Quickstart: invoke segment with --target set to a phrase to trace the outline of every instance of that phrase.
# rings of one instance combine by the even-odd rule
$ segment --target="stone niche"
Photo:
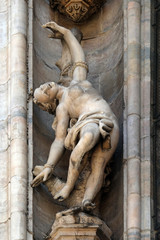
[[[51,20],[55,21],[59,24],[69,28],[76,26],[83,32],[83,36],[82,46],[85,52],[87,62],[89,66],[89,70],[88,79],[101,94],[110,104],[113,111],[118,118],[120,130],[120,138],[118,147],[111,163],[112,171],[110,175],[110,179],[111,183],[109,189],[104,188],[102,192],[101,201],[99,209],[99,217],[109,226],[113,233],[112,238],[114,240],[121,239],[123,234],[123,177],[122,161],[123,145],[122,133],[123,111],[123,80],[124,76],[123,69],[123,19],[122,0],[117,0],[107,1],[99,11],[84,22],[78,25],[50,7],[47,0],[36,0],[34,3],[34,89],[43,83],[51,81],[58,81],[59,75],[59,71],[55,63],[61,55],[61,46],[59,41],[54,39],[52,40],[48,38],[46,30],[41,27],[41,25]],[[43,184],[34,189],[33,203],[34,215],[34,239],[37,240],[45,239],[50,231],[57,212],[64,210],[67,207],[62,203],[56,204]],[[47,159],[50,146],[54,138],[54,133],[51,127],[54,118],[46,112],[41,111],[37,106],[34,106],[34,165],[43,165]],[[56,168],[56,174],[66,181],[68,165],[69,152],[67,150],[65,155]]]

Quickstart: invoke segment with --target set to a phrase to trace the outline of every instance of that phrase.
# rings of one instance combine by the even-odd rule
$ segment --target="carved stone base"
[[[64,212],[59,213],[56,215],[56,219],[52,227],[52,231],[47,239],[48,240],[78,240],[110,240],[111,238],[112,232],[104,222],[98,218],[94,216],[91,216],[85,213],[81,212],[76,214],[72,212],[72,213],[67,211],[66,214],[64,210]]]

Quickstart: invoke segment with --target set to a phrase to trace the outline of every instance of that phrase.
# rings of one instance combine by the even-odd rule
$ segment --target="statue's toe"
[[[59,197],[59,193],[55,195],[54,198],[56,201]]]
[[[54,197],[55,200],[62,201],[64,200],[69,196],[70,192],[70,188],[66,185],[62,188],[62,190],[57,193]]]
[[[83,209],[87,211],[90,211],[96,208],[96,206],[93,202],[92,204],[92,201],[87,199],[88,200],[84,200],[82,204],[83,205]]]
[[[63,201],[65,199],[61,196],[60,196],[56,199],[59,201]]]
[[[55,195],[54,198],[56,200],[61,201],[65,200],[65,198],[59,193]]]

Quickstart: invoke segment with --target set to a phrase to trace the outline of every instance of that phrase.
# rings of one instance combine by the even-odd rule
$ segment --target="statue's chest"
[[[80,87],[73,87],[69,89],[68,90],[64,97],[63,102],[65,103],[65,107],[66,107],[71,118],[78,118],[83,104],[84,92],[82,88]]]
[[[78,86],[74,86],[68,89],[68,98],[72,100],[77,100],[77,98],[82,97],[85,91],[84,91],[82,87]]]

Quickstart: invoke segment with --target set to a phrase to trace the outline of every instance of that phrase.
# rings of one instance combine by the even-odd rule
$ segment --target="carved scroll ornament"
[[[50,0],[50,4],[52,8],[56,8],[58,9],[60,13],[64,14],[73,21],[78,23],[79,22],[86,20],[87,18],[100,9],[100,7],[107,1],[105,0],[99,0],[101,1],[95,0],[56,0]]]

